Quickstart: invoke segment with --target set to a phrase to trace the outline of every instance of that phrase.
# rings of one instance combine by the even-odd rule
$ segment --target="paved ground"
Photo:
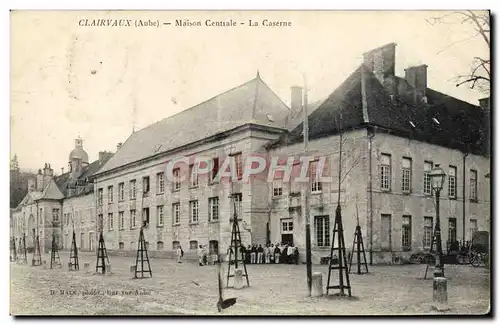
[[[112,270],[113,274],[108,276],[94,275],[95,265],[94,255],[82,255],[80,259],[81,271],[69,272],[66,268],[53,270],[11,263],[11,315],[135,315],[139,314],[158,315],[199,315],[218,314],[216,307],[217,295],[216,266],[200,267],[190,261],[180,264],[168,259],[155,259],[151,261],[153,278],[133,280],[128,268],[136,261],[129,257],[111,257]],[[361,315],[426,314],[439,313],[432,308],[432,280],[422,280],[426,265],[384,266],[373,266],[368,274],[362,275],[350,274],[353,299],[342,299],[335,297],[308,298],[304,265],[248,265],[251,287],[239,290],[225,289],[224,298],[237,297],[237,304],[221,312],[226,315]],[[446,272],[448,279],[449,313],[463,313],[480,314],[488,312],[490,304],[489,273],[485,268],[447,265]],[[313,266],[313,272],[323,272],[325,287],[328,271],[326,266]],[[90,261],[91,271],[87,273],[83,270],[84,261]],[[66,264],[70,256],[61,252],[61,260]],[[50,261],[47,254],[43,259]],[[66,290],[64,295],[59,290]]]

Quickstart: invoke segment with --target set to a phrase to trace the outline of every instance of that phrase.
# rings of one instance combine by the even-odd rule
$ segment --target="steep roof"
[[[84,186],[80,186],[78,191],[68,191],[68,185],[73,181],[71,178],[71,173],[67,172],[54,178],[55,183],[64,196],[65,197],[73,196],[77,196],[81,194],[87,194],[93,192],[93,187],[92,183],[86,183],[89,177],[93,175],[110,159],[112,155],[109,154],[104,156],[103,162],[97,160],[88,165],[84,167],[81,174],[78,179],[84,181],[85,185]]]
[[[382,85],[372,72],[362,64],[308,117],[310,140],[340,133],[339,120],[342,115],[342,129],[350,129],[368,126],[376,126],[381,130],[405,137],[455,149],[468,151],[477,154],[486,154],[488,143],[487,137],[489,133],[485,111],[479,107],[444,94],[429,88],[426,89],[427,103],[416,104],[410,100],[406,91],[409,86],[403,78],[393,77],[392,83],[397,85],[396,89],[404,89],[392,96],[387,88]],[[294,143],[302,141],[302,122],[296,128],[269,145],[274,146]]]
[[[290,110],[264,82],[257,73],[256,78],[184,111],[160,121],[132,134],[117,152],[96,174],[102,173],[139,160],[189,144],[220,133],[228,131],[247,124],[254,124],[279,128],[285,130]]]
[[[63,194],[60,190],[54,180],[55,179],[51,179],[48,185],[44,189],[40,198],[41,200],[45,199],[49,199],[58,200],[65,198]]]

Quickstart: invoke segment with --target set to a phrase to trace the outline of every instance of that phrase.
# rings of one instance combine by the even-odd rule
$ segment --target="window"
[[[411,244],[412,234],[411,230],[412,226],[411,220],[411,216],[407,215],[404,215],[402,221],[402,249],[406,251],[411,250]]]
[[[98,229],[99,231],[103,230],[103,214],[98,214]]]
[[[189,168],[190,183],[190,187],[197,187],[198,185],[198,174],[195,172],[194,165],[190,165]]]
[[[234,195],[233,193],[233,198],[234,202],[231,202],[231,207],[232,215],[230,219],[231,219],[235,212],[236,212],[237,217],[240,218],[242,217],[242,193],[235,193]],[[236,211],[234,211],[234,209],[236,206]]]
[[[382,154],[381,157],[380,173],[381,189],[384,191],[390,191],[391,189],[391,155],[387,154]]]
[[[119,242],[119,250],[124,250],[124,243],[123,242]]]
[[[173,224],[176,225],[180,224],[180,203],[173,203],[172,206],[172,210]]]
[[[322,184],[317,177],[317,161],[311,161],[310,164],[309,175],[310,173],[311,191],[313,193],[318,193],[322,191]]]
[[[98,190],[98,204],[101,205],[103,204],[103,190],[104,189],[100,188]]]
[[[424,217],[424,224],[423,243],[423,247],[426,248],[430,248],[431,246],[432,240],[432,236],[433,230],[432,232],[433,224],[433,218],[431,217]]]
[[[113,203],[113,196],[114,198],[113,191],[113,186],[108,186],[108,203]]]
[[[157,193],[164,193],[165,187],[165,181],[164,174],[165,173],[161,172],[157,174]]]
[[[132,180],[130,181],[130,185],[129,194],[130,200],[136,199],[136,180]]]
[[[456,178],[457,174],[457,168],[454,166],[449,166],[449,175],[448,180],[449,178],[448,187],[448,194],[449,198],[453,198],[454,199],[456,198],[457,186]]]
[[[175,168],[173,171],[173,178],[172,189],[173,191],[177,191],[180,190],[181,186],[180,179],[180,168]]]
[[[120,211],[119,214],[119,230],[123,230],[124,228],[124,211]]]
[[[470,219],[469,233],[469,237],[471,241],[473,237],[473,236],[476,231],[478,231],[477,220],[475,219]]]
[[[189,242],[190,246],[190,250],[196,250],[198,247],[198,242],[195,240],[193,240]]]
[[[130,211],[130,228],[133,229],[136,227],[136,211],[137,210],[133,209],[131,210]]]
[[[382,214],[381,217],[381,226],[380,245],[382,250],[391,250],[392,246],[392,232],[391,215],[389,214]]]
[[[316,245],[319,247],[326,247],[330,246],[330,239],[329,220],[329,216],[315,216],[315,220],[314,221],[315,225],[316,241]]]
[[[282,219],[281,222],[281,234],[285,234],[290,233],[288,234],[293,234],[293,219]]]
[[[472,169],[470,171],[470,200],[473,201],[477,201],[478,197],[477,196],[477,171]]]
[[[113,213],[108,213],[108,231],[112,231],[113,229]]]
[[[273,182],[273,197],[278,197],[282,196],[283,192],[283,180],[281,179],[274,179]]]
[[[149,208],[143,208],[142,213],[142,220],[143,224],[145,221],[146,225],[148,225],[150,221],[150,217]]]
[[[209,183],[213,183],[217,181],[215,180],[218,172],[219,172],[219,158],[217,157],[212,159],[212,169],[210,174]]]
[[[212,254],[218,254],[219,252],[218,245],[218,241],[216,240],[210,240],[209,243],[209,253]]]
[[[234,155],[235,160],[236,172],[237,178],[238,180],[242,179],[243,171],[243,169],[242,154],[240,153]]]
[[[159,205],[161,206],[157,206],[157,224],[159,227],[163,227],[164,218],[163,205]]]
[[[179,247],[180,245],[179,241],[173,241],[172,244],[172,248],[173,250],[177,249],[178,245]]]
[[[80,235],[80,249],[84,249],[85,248],[84,243],[85,234],[82,232]]]
[[[402,192],[405,193],[409,193],[411,192],[411,188],[412,168],[412,160],[413,159],[404,157],[402,160]]]
[[[158,241],[157,244],[157,250],[160,251],[164,249],[164,243],[162,241]]]
[[[457,239],[456,218],[449,218],[448,221],[448,242],[452,243],[456,242]]]
[[[52,218],[53,222],[58,222],[59,220],[59,209],[55,208],[52,211]]]
[[[145,176],[144,178],[143,176],[143,196],[146,197],[149,195],[150,189],[150,181],[149,176]]]
[[[219,198],[217,197],[213,197],[208,199],[209,211],[209,221],[218,221],[219,219]]]
[[[198,222],[199,206],[198,200],[194,200],[189,202],[190,208],[190,222],[192,223],[196,223]]]
[[[118,188],[118,201],[124,201],[124,183],[122,182],[123,183],[119,183]]]
[[[39,224],[43,224],[43,215],[44,217],[43,212],[43,208],[40,208],[40,219],[39,217],[40,221],[39,219]]]
[[[433,163],[428,161],[425,161],[424,164],[424,188],[423,190],[425,195],[431,195],[431,180],[430,173],[432,169],[433,165]]]

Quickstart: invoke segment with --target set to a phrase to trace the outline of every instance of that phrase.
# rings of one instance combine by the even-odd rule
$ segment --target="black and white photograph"
[[[386,10],[372,11],[312,10],[10,10],[10,216],[9,313],[13,316],[383,316],[491,315],[492,309],[492,166],[490,10]]]

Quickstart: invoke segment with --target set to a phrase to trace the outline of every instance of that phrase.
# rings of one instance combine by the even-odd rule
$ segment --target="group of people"
[[[299,249],[292,244],[277,243],[275,244],[268,244],[264,246],[255,244],[246,247],[242,245],[239,251],[241,258],[238,256],[238,260],[244,259],[246,264],[299,264]],[[218,255],[210,252],[206,245],[199,245],[197,249],[198,262],[199,266],[216,263],[219,259]],[[184,252],[180,244],[175,251],[177,258],[177,262],[181,264]],[[227,253],[229,255],[230,251],[229,249]]]
[[[299,260],[299,252],[297,247],[292,244],[277,243],[275,244],[268,244],[264,246],[255,244],[241,247],[240,251],[246,264],[298,264]]]

